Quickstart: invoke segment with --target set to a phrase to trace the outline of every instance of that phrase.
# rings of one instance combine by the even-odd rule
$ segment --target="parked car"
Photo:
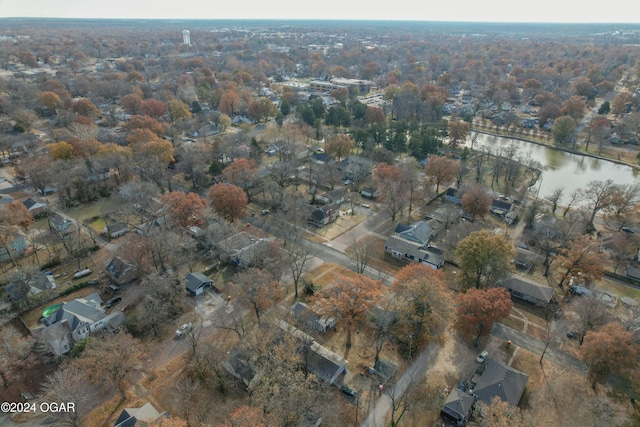
[[[355,397],[356,395],[356,391],[344,385],[340,387],[341,392],[351,397]]]
[[[120,297],[115,297],[110,299],[106,302],[105,306],[107,309],[112,307],[112,306],[117,304],[122,301],[122,298]]]
[[[576,334],[576,332],[571,330],[566,334],[567,338],[571,339],[575,338]]]
[[[192,322],[190,322],[180,326],[179,329],[176,330],[176,337],[181,337],[192,329]]]
[[[484,351],[478,355],[476,359],[476,362],[479,363],[483,363],[488,355],[488,351]]]
[[[583,286],[577,285],[571,285],[570,288],[570,292],[574,295],[582,296],[583,295],[590,295],[593,293],[589,289]]]
[[[261,211],[260,215],[265,216],[263,215],[267,215],[271,212],[269,210],[265,209]]]
[[[458,387],[460,390],[465,391],[466,391],[467,387],[469,383],[467,379],[463,379],[460,383]]]

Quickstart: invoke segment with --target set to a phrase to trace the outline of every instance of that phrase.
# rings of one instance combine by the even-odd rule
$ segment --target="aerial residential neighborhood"
[[[485,23],[326,21],[241,21],[0,18],[0,394],[3,402],[0,426],[331,426],[632,426],[640,424],[640,147],[640,26],[628,23],[615,30],[605,24],[504,26]]]

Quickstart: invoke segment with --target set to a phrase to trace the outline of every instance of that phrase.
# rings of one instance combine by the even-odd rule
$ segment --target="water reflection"
[[[532,159],[536,160],[545,166],[540,185],[540,197],[545,197],[558,187],[564,187],[563,198],[567,198],[574,190],[583,188],[589,181],[611,179],[618,184],[629,184],[637,182],[638,171],[626,165],[620,165],[612,162],[551,149],[547,147],[524,141],[498,137],[492,135],[478,134],[474,148],[478,148],[483,145],[494,147],[498,145],[505,147],[513,143],[518,149],[518,156],[530,155]]]

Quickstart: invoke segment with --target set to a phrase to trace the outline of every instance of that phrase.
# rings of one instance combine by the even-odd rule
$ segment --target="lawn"
[[[342,215],[331,224],[314,230],[315,234],[319,235],[328,240],[332,240],[359,224],[363,221],[368,218],[366,215],[358,214],[353,215]]]
[[[100,291],[99,285],[90,285],[68,295],[56,298],[39,306],[20,316],[24,323],[31,328],[38,326],[44,308],[48,307],[52,305],[73,300],[74,299],[84,297],[92,293]],[[61,290],[65,288],[64,286],[58,288]]]
[[[305,280],[309,281],[314,284],[315,287],[323,288],[330,284],[338,277],[351,277],[353,278],[358,276],[356,273],[346,268],[336,264],[322,264],[305,274]]]

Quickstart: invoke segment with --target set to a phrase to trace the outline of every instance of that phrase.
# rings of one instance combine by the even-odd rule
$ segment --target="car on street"
[[[488,355],[488,351],[483,351],[477,356],[476,361],[478,363],[484,363]]]
[[[269,210],[265,209],[261,211],[260,215],[265,216],[263,215],[267,215],[271,212]]]
[[[181,325],[176,331],[175,337],[180,337],[184,335],[189,332],[192,328],[192,322],[191,322]]]
[[[123,298],[119,297],[115,297],[110,299],[106,302],[105,306],[107,309],[121,302]]]

